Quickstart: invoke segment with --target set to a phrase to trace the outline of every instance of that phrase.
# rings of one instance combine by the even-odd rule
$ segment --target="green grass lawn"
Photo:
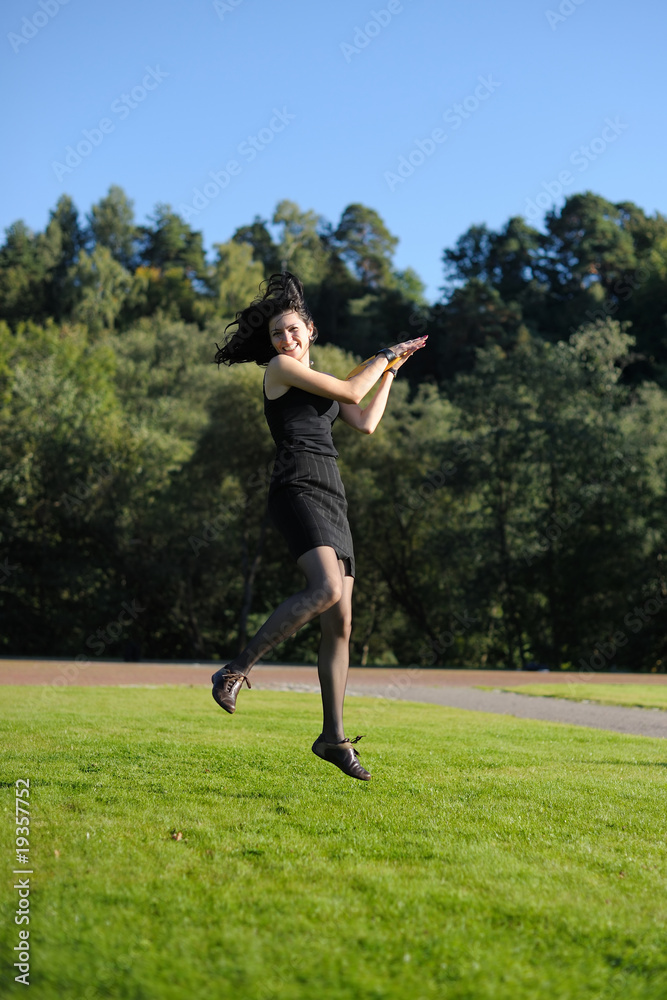
[[[403,702],[348,698],[347,734],[368,733],[358,749],[374,780],[358,783],[310,753],[310,744],[321,729],[318,696],[244,690],[233,718],[214,706],[208,688],[60,688],[44,701],[39,688],[4,688],[0,713],[2,729],[2,996],[25,996],[9,965],[17,939],[13,820],[15,780],[25,776],[31,780],[31,988],[32,1000],[185,1000],[362,1000],[456,998],[471,1000],[662,1000],[667,995],[665,801],[666,741]]]
[[[529,695],[563,698],[578,701],[588,701],[604,704],[637,707],[667,709],[667,685],[639,684],[567,683],[540,683],[509,687],[477,686],[487,690],[500,690]]]

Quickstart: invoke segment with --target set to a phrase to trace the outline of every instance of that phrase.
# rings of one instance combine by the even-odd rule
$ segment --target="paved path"
[[[528,683],[632,683],[667,684],[667,675],[599,674],[584,677],[568,674],[507,671],[370,668],[352,668],[348,684],[348,694],[423,702],[465,709],[597,728],[630,734],[667,738],[667,711],[581,703],[549,697],[543,698],[507,692],[479,690],[472,685],[516,686]],[[219,664],[185,664],[101,662],[80,663],[64,660],[0,660],[0,684],[59,685],[73,684],[82,686],[187,684],[209,686],[211,673]],[[259,665],[251,673],[252,688],[263,689],[319,692],[316,667]]]
[[[432,703],[476,711],[482,711],[539,720],[572,724],[630,734],[667,738],[667,711],[659,709],[650,709],[594,704],[550,697],[543,697],[497,691],[481,691],[471,687],[445,687],[437,688],[414,685],[396,697],[407,700]],[[378,686],[348,684],[349,694],[380,695],[382,689]]]

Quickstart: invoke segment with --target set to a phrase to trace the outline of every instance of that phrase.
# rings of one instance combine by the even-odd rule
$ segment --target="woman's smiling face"
[[[271,318],[269,322],[269,336],[274,349],[280,354],[285,354],[300,361],[305,359],[307,364],[311,336],[313,329],[312,321],[308,326],[301,317],[295,311],[290,311]]]

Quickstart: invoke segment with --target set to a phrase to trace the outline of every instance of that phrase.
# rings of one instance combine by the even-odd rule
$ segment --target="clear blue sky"
[[[216,171],[235,159],[237,171],[190,223],[203,232],[207,249],[259,215],[270,218],[279,200],[287,198],[336,224],[346,205],[358,201],[375,209],[399,240],[395,266],[412,266],[426,284],[428,299],[435,300],[443,280],[441,254],[474,222],[498,228],[512,215],[525,214],[545,182],[557,196],[559,173],[570,173],[563,195],[590,189],[613,201],[632,200],[649,213],[667,212],[664,59],[667,16],[664,0],[514,0],[506,4],[493,0],[407,0],[387,2],[238,0],[155,0],[71,0],[56,9],[57,1],[4,0],[1,11],[2,76],[5,87],[2,228],[21,217],[35,230],[43,229],[60,193],[70,193],[83,216],[112,184],[120,184],[134,201],[137,221],[144,221],[157,202],[186,206]],[[441,139],[402,182],[387,178],[436,128]],[[66,147],[83,142],[86,128],[98,142],[71,172],[57,177],[54,162],[64,163]],[[253,159],[246,139],[260,135]],[[93,132],[106,117],[108,133]],[[355,31],[374,21],[365,38]],[[287,123],[275,117],[274,108],[287,114]]]

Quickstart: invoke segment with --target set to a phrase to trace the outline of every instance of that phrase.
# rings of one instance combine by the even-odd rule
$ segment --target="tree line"
[[[303,581],[266,516],[266,494],[274,449],[263,417],[260,369],[251,365],[218,370],[211,358],[227,324],[269,274],[286,267],[301,275],[320,335],[313,354],[317,368],[343,375],[379,346],[428,331],[430,344],[402,370],[379,428],[369,439],[338,423],[334,432],[348,498],[358,566],[352,662],[514,668],[540,663],[555,669],[664,670],[667,651],[665,558],[667,445],[667,220],[628,203],[613,204],[590,192],[573,195],[537,229],[515,216],[498,233],[476,224],[443,252],[443,297],[429,306],[418,274],[392,264],[397,241],[373,208],[350,204],[336,224],[283,200],[270,220],[257,217],[206,256],[201,234],[164,204],[141,226],[124,191],[113,186],[82,221],[70,198],[61,196],[43,233],[33,233],[20,221],[9,227],[0,254],[0,649],[5,653],[80,657],[223,658],[233,655],[273,607]],[[312,660],[317,651],[318,627],[311,624],[277,650],[284,661]]]

